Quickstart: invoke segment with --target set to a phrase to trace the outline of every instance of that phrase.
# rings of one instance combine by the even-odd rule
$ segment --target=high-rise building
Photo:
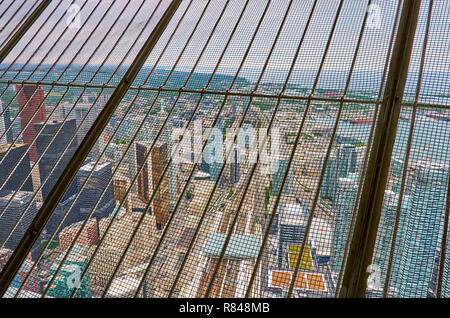
[[[358,187],[354,180],[351,178],[339,178],[337,190],[337,201],[333,208],[334,212],[334,220],[333,243],[331,258],[331,267],[335,274],[339,274],[343,259],[345,247],[349,231],[350,231],[350,226],[354,204]]]
[[[417,164],[414,174],[407,213],[402,213],[399,225],[400,235],[402,239],[401,248],[396,248],[395,259],[398,269],[392,278],[392,286],[397,289],[399,297],[413,297],[424,298],[434,293],[431,287],[435,285],[433,281],[435,268],[437,251],[439,251],[443,228],[446,203],[446,197],[449,166],[429,161],[422,161]]]
[[[0,112],[4,111],[3,116],[3,129],[1,127],[1,118],[0,121],[0,132],[4,131],[4,129],[7,129],[7,127],[11,127],[5,132],[6,142],[12,142],[13,140],[13,133],[14,125],[11,125],[10,109],[8,106],[7,108],[3,110],[2,102],[0,99]],[[3,142],[0,143],[1,145]]]
[[[204,172],[209,174],[210,172],[210,164],[206,161],[205,154],[202,154],[201,170]]]
[[[103,108],[106,103],[106,98],[102,95],[97,99],[97,95],[93,94],[86,94],[74,105],[68,102],[61,104],[60,109],[60,114],[63,119],[75,119],[77,127],[79,127],[77,134],[78,143],[82,143],[81,142],[95,121],[98,115]],[[95,143],[94,147],[91,150],[91,155],[97,156],[100,152],[99,143]]]
[[[138,186],[137,185],[138,196],[143,202],[148,203],[150,199],[151,182],[149,173],[148,160],[146,160],[147,148],[144,144],[136,143],[136,171],[140,171],[137,182]]]
[[[215,140],[217,134],[211,134],[208,140],[207,145],[202,153],[201,169],[205,172],[210,174],[210,180],[215,181],[219,178],[220,172],[222,168],[223,162],[223,156],[221,159],[220,155],[224,156],[222,149],[217,149],[217,146],[222,145],[221,141],[216,143],[216,148],[213,144]],[[214,128],[222,133],[223,127],[223,118],[219,117],[217,122]],[[219,183],[220,187],[222,184],[222,178]],[[220,138],[223,135],[221,134],[216,138]]]
[[[85,220],[96,202],[111,176],[111,163],[109,162],[98,164],[88,181],[83,187],[80,194],[74,203],[74,196],[78,190],[79,183],[84,182],[90,172],[93,168],[93,163],[89,162],[82,166],[78,172],[75,179],[77,183],[71,185],[69,190],[71,194],[61,200],[46,225],[46,230],[49,234],[55,232],[57,236],[66,228],[74,223]],[[114,211],[114,196],[112,183],[110,183],[91,216],[100,219],[108,216]],[[63,223],[57,228],[58,223],[64,217]]]
[[[237,147],[232,148],[232,159],[230,163],[230,180],[231,184],[235,184],[239,182],[240,176],[240,163],[239,152]]]
[[[57,276],[48,290],[48,295],[57,298],[68,298],[76,287],[77,290],[74,296],[76,298],[91,298],[92,294],[89,270],[87,270],[81,282],[77,281],[77,277],[79,277],[87,265],[88,261],[88,246],[81,246],[80,244],[76,244],[64,262],[59,271]],[[53,263],[50,269],[50,275],[47,280],[45,288],[47,287],[51,279],[56,273],[63,258],[67,252],[61,254],[59,258]]]
[[[37,139],[36,143],[38,155],[43,157],[39,163],[39,169],[40,181],[44,184],[42,188],[42,198],[45,200],[54,186],[63,170],[71,159],[78,146],[76,138],[72,141],[67,149],[63,152],[73,135],[76,129],[76,121],[73,119],[68,121],[55,120],[46,124]],[[46,229],[47,233],[52,233],[55,231],[57,235],[65,227],[80,220],[80,199],[72,204],[75,195],[78,191],[79,187],[78,174],[74,179],[53,213],[46,225]],[[66,216],[60,227],[57,227],[58,223],[65,214]],[[60,127],[62,128],[51,143],[50,142]],[[35,124],[36,129],[40,129],[43,123]],[[61,159],[57,165],[56,163],[61,155]],[[51,170],[55,167],[54,171],[50,174]],[[44,151],[48,145],[48,150]]]
[[[9,174],[14,170],[14,171],[7,181],[2,187],[2,189],[9,190],[18,190],[22,182],[26,179],[26,180],[20,190],[25,191],[33,191],[32,179],[30,175],[30,166],[29,153],[26,152],[27,146],[26,144],[13,144],[7,143],[0,146],[0,184],[3,184],[6,180]],[[24,154],[24,158],[20,159]]]
[[[169,210],[168,178],[167,173],[163,175],[163,173],[168,162],[167,143],[161,143],[155,146],[152,151],[152,179],[155,190],[158,183],[160,183],[159,187],[155,194],[153,201],[153,212],[155,216],[157,228],[160,229],[164,226],[168,218]],[[160,181],[161,177],[163,179]]]
[[[450,298],[450,237],[447,237],[447,246],[446,253],[444,261],[444,269],[442,285],[442,297],[445,298]]]
[[[7,190],[0,191],[0,211],[3,211],[0,217],[0,239],[2,243],[5,240],[10,232],[12,232],[9,238],[5,243],[4,247],[13,250],[17,247],[23,235],[28,228],[37,213],[36,203],[33,201],[24,213],[24,210],[28,205],[33,196],[33,192],[25,191],[18,191],[18,192]],[[35,244],[30,252],[35,259],[38,255],[40,250],[40,244]],[[17,221],[17,225],[14,230],[14,225]],[[8,201],[13,197],[12,198],[8,206]],[[23,213],[22,217],[19,216]]]
[[[280,206],[279,211],[278,242],[278,256],[277,258],[278,268],[284,268],[288,265],[286,257],[288,252],[288,245],[295,246],[301,245],[305,233],[308,216],[309,214],[306,205],[300,204],[287,204]]]
[[[131,208],[129,203],[129,199],[128,195],[125,199],[125,195],[127,191],[129,186],[129,182],[128,178],[124,177],[122,177],[119,175],[115,175],[113,181],[113,190],[114,202],[122,202],[123,199],[124,201],[123,206],[127,212],[131,212]]]
[[[5,122],[4,117],[5,119],[5,115],[4,113],[1,117],[0,115],[0,146],[3,144],[7,143],[7,135],[5,131]],[[2,102],[0,99],[0,113],[2,113],[3,109]]]
[[[322,199],[328,199],[334,201],[337,195],[337,182],[338,178],[337,159],[336,155],[331,155],[328,160],[327,167],[326,167],[322,185],[320,192]]]
[[[380,281],[385,283],[387,272],[390,252],[392,244],[392,238],[397,211],[398,203],[398,195],[390,190],[386,190],[385,195],[382,212],[379,223],[378,235],[374,252],[374,259],[373,263],[377,265],[380,269]]]
[[[205,150],[207,150],[205,156],[209,156],[210,159],[207,159],[211,162],[209,162],[210,178],[211,181],[217,181],[221,173],[222,168],[223,164],[223,160],[220,160],[220,157],[215,153],[219,150],[215,148],[209,148],[207,146]],[[221,180],[219,182],[219,186],[222,186],[222,182],[223,180],[221,176]],[[210,153],[208,155],[208,151],[209,149]]]
[[[36,145],[38,153],[42,158],[39,163],[39,170],[41,182],[42,184],[48,176],[48,179],[42,188],[42,192],[43,200],[45,200],[64,169],[72,157],[78,146],[76,138],[71,142],[68,148],[64,151],[65,148],[74,134],[76,129],[76,123],[74,119],[65,121],[55,120],[46,124],[42,130],[36,141]],[[62,199],[65,200],[76,193],[78,189],[78,181],[76,177]],[[62,157],[51,175],[49,176],[51,170],[55,165],[58,159],[62,154]],[[62,127],[46,151],[44,151],[60,127]],[[43,123],[38,123],[34,125],[36,130],[41,129]]]
[[[60,201],[51,216],[45,227],[47,235],[55,232],[55,236],[58,236],[61,231],[68,226],[76,222],[79,222],[82,218],[80,214],[80,200],[73,202],[74,197],[70,197]],[[63,218],[64,216],[64,220],[58,228],[58,224]]]
[[[78,234],[80,230],[81,232],[77,239],[77,243],[84,245],[90,246],[97,245],[99,241],[99,232],[98,223],[96,218],[92,218],[85,224],[84,228],[81,230],[82,226],[83,221],[77,222],[70,225],[62,230],[58,235],[59,243],[60,250],[63,252],[69,248],[72,244],[75,238]]]
[[[136,147],[136,143],[133,142],[129,147],[127,154],[127,163],[128,163],[127,167],[127,171],[122,172],[127,175],[127,176],[129,180],[133,180],[133,179],[137,172],[137,160],[136,156],[137,152]],[[137,182],[133,182],[133,184],[131,184],[131,191],[135,193],[139,192],[138,191]]]
[[[93,169],[95,169],[86,183],[81,190],[81,193],[78,198],[80,210],[80,218],[85,219],[98,200],[100,198],[100,200],[95,210],[91,216],[100,219],[108,216],[114,211],[114,201],[113,184],[112,182],[108,183],[112,176],[112,162],[107,162],[98,164],[94,167],[94,163],[90,162],[81,167],[78,172],[78,179],[81,185]],[[106,189],[101,198],[99,197],[106,186]]]
[[[387,190],[385,193],[382,212],[379,223],[376,245],[375,246],[373,260],[373,264],[377,266],[380,274],[377,278],[379,281],[379,286],[373,286],[368,292],[368,297],[382,297],[383,293],[383,289],[386,282],[390,253],[392,245],[393,232],[399,203],[399,195],[391,190]],[[399,263],[398,265],[399,258],[395,255],[400,255],[404,245],[405,226],[398,226],[395,248],[394,257],[391,269],[391,277],[388,290],[389,295],[397,297],[396,285],[395,278],[398,277]],[[405,218],[409,210],[410,198],[409,196],[405,195],[401,204],[400,215]]]
[[[22,85],[17,85],[15,90],[19,91],[17,99],[20,113],[23,142],[30,144],[35,136],[36,134],[36,128],[34,124],[45,121],[46,117],[44,99],[44,92],[43,87],[30,84],[26,84]],[[33,143],[29,150],[30,161],[36,162],[38,157],[37,150],[37,144]]]
[[[344,144],[339,147],[337,154],[337,157],[339,161],[340,165],[339,169],[348,173],[355,173],[356,171],[357,161],[357,157],[356,148],[354,145],[350,144]]]
[[[272,179],[273,181],[272,186],[272,192],[274,195],[278,195],[281,189],[281,187],[284,176],[287,172],[288,165],[289,161],[284,159],[278,161],[278,168],[273,174]],[[287,195],[291,193],[292,193],[293,175],[292,168],[288,173],[286,179],[284,187],[282,191],[282,194]]]
[[[329,157],[328,162],[325,173],[321,190],[321,194],[322,198],[326,198],[335,201],[337,198],[337,194],[338,182],[339,178],[345,178],[348,174],[356,172],[357,159],[357,155],[355,146],[350,144],[341,144],[337,150],[336,154]]]
[[[178,185],[177,174],[178,164],[173,159],[169,161],[173,152],[175,151],[174,145],[172,137],[172,132],[173,126],[169,121],[165,127],[160,137],[161,142],[167,144],[167,157],[168,155],[167,163],[168,165],[166,175],[167,173],[168,183],[169,209],[170,214],[174,211],[177,201],[178,197],[177,192],[177,183]],[[202,142],[200,139],[200,143]]]
[[[219,178],[223,163],[217,162],[212,162],[210,165],[210,180],[213,181],[217,181],[218,177]],[[222,184],[222,177],[221,180],[219,182],[219,188]]]

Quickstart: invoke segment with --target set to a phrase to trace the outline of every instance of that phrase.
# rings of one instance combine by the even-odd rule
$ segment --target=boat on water
[[[402,121],[409,121],[411,120],[411,116],[409,115],[400,114],[399,119]]]
[[[431,118],[438,120],[445,121],[450,121],[450,115],[446,115],[431,113],[425,113],[425,116]]]
[[[423,122],[434,122],[437,120],[429,117],[421,116],[417,116],[416,119],[416,121]]]
[[[352,123],[357,124],[372,123],[372,119],[368,118],[364,119],[350,119],[349,122]]]

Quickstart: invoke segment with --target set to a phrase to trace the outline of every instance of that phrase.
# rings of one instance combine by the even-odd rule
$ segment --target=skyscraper
[[[152,179],[155,190],[158,183],[160,183],[159,187],[155,194],[153,201],[153,212],[155,216],[156,220],[157,230],[161,229],[165,224],[168,218],[169,208],[168,181],[167,173],[163,174],[165,168],[168,162],[167,143],[159,143],[159,145],[155,145],[152,151]],[[160,181],[161,177],[163,179]]]
[[[79,222],[82,218],[79,212],[80,210],[80,200],[75,201],[73,205],[72,205],[74,197],[68,197],[70,198],[63,199],[59,202],[55,210],[52,214],[50,218],[45,227],[47,235],[55,232],[56,238],[62,230],[68,226],[76,222]],[[64,216],[64,220],[58,228],[58,224],[63,218]]]
[[[333,210],[335,214],[334,218],[333,244],[331,256],[331,266],[335,274],[339,274],[340,268],[341,268],[344,255],[345,246],[350,228],[351,219],[358,186],[352,178],[338,178],[337,196],[337,200]]]
[[[306,227],[307,221],[309,213],[306,205],[302,204],[285,204],[280,206],[278,212],[279,216],[278,237],[278,241],[277,262],[278,268],[285,268],[288,266],[286,257],[288,252],[289,245],[299,247],[302,243]]]
[[[77,288],[77,289],[74,295],[75,298],[91,298],[92,295],[90,273],[88,269],[81,282],[76,282],[77,273],[82,273],[86,267],[89,260],[88,257],[88,246],[83,246],[76,244],[64,262],[48,291],[48,295],[57,298],[69,298],[74,289]],[[61,263],[63,258],[68,251],[64,251],[55,261],[50,268],[50,275],[47,279],[45,287],[49,284],[51,279],[56,273]]]
[[[39,170],[41,182],[42,184],[49,175],[51,170],[55,165],[58,159],[62,154],[62,157],[55,169],[42,188],[42,192],[43,200],[45,200],[62,172],[72,157],[78,146],[76,137],[71,143],[67,149],[63,152],[64,149],[74,134],[76,129],[76,123],[74,119],[70,120],[62,121],[55,120],[46,124],[42,130],[36,141],[36,145],[39,156],[43,156],[39,163]],[[78,181],[76,177],[62,199],[65,200],[76,193],[78,189]],[[62,127],[46,151],[45,149],[55,135],[57,131],[62,125]],[[36,130],[41,129],[42,123],[38,123],[34,125]]]
[[[292,191],[293,175],[292,168],[288,173],[287,170],[288,166],[289,160],[285,159],[281,159],[278,163],[278,168],[273,174],[273,185],[272,192],[274,195],[278,195],[281,189],[282,182],[285,174],[287,173],[287,175],[284,187],[283,186],[282,194],[286,195],[291,193]]]
[[[238,148],[235,145],[232,151],[232,159],[230,163],[230,180],[231,184],[235,184],[239,182],[240,176],[240,161]]]
[[[210,180],[213,181],[217,181],[218,177],[219,178],[222,167],[223,164],[219,162],[212,162],[210,165]],[[222,177],[221,180],[219,182],[219,187],[222,186]]]
[[[209,174],[210,172],[210,165],[206,160],[206,153],[202,153],[201,170],[204,172]]]
[[[80,210],[80,220],[84,220],[90,212],[99,198],[101,193],[107,185],[106,190],[103,194],[95,210],[91,216],[100,219],[107,217],[114,211],[114,200],[113,185],[112,181],[107,187],[108,181],[112,178],[112,162],[107,162],[98,164],[87,182],[83,187],[80,195],[78,198]],[[94,168],[94,164],[90,162],[81,167],[78,172],[78,179],[81,185],[87,177]]]
[[[170,214],[174,211],[177,201],[178,197],[177,192],[177,183],[178,185],[177,175],[178,163],[172,159],[169,164],[170,157],[171,159],[172,154],[175,150],[172,134],[173,126],[171,122],[167,122],[160,137],[161,143],[165,143],[167,146],[167,163],[168,165],[166,174],[168,179],[168,188],[169,210]],[[202,141],[200,139],[200,144]]]
[[[151,180],[149,180],[149,173],[148,162],[145,158],[147,152],[147,148],[144,144],[136,143],[136,171],[140,171],[137,182],[138,186],[137,187],[138,192],[138,196],[143,202],[148,203],[150,196],[150,184]]]
[[[373,262],[379,269],[380,276],[379,277],[380,286],[374,286],[375,288],[369,292],[369,296],[378,297],[382,297],[384,284],[386,283],[387,273],[390,254],[392,243],[393,233],[399,202],[399,195],[391,190],[386,190],[377,235],[377,239],[374,251]],[[394,256],[391,272],[391,277],[388,290],[391,295],[397,296],[395,285],[395,278],[398,277],[399,263],[398,264],[399,259],[397,256],[401,254],[404,246],[404,232],[406,228],[403,226],[399,226],[397,232]],[[405,217],[409,211],[410,197],[405,195],[401,204],[400,216]]]
[[[12,142],[13,140],[13,136],[14,124],[12,126],[11,124],[10,109],[8,106],[7,108],[3,110],[2,102],[0,99],[0,111],[4,111],[3,115],[4,125],[4,129],[7,129],[8,126],[10,128],[7,130],[5,135],[7,142]],[[1,127],[0,130],[1,132]],[[1,118],[0,120],[1,122]]]
[[[23,235],[28,228],[37,213],[36,203],[33,201],[25,212],[24,211],[33,196],[33,192],[25,191],[19,191],[17,192],[9,190],[2,190],[0,193],[0,211],[3,211],[0,217],[0,242],[6,239],[7,235],[12,231],[10,238],[5,243],[5,247],[12,250],[16,248],[22,238]],[[30,252],[34,259],[38,256],[40,249],[40,244],[35,244]],[[16,227],[13,231],[14,224],[18,222]],[[24,212],[23,216],[20,219],[20,215]],[[8,201],[13,197],[9,204],[8,206]]]
[[[442,297],[445,298],[450,298],[450,239],[448,236],[447,239],[447,246],[446,255],[444,260],[445,264],[444,265],[444,269],[442,285]]]
[[[357,158],[356,148],[354,145],[350,144],[343,144],[339,148],[338,147],[337,158],[339,162],[339,170],[340,170],[347,173],[352,173],[356,172]]]
[[[74,105],[70,103],[65,103],[61,104],[60,108],[60,112],[62,119],[66,118],[69,111],[71,111],[67,119],[76,119],[76,125],[80,127],[77,133],[78,144],[80,143],[86,135],[92,125],[95,121],[98,115],[106,103],[106,98],[102,95],[97,99],[97,95],[93,94],[86,94]],[[92,155],[96,156],[100,153],[99,148],[99,143],[95,143],[91,151]]]
[[[21,122],[22,134],[24,143],[31,143],[36,134],[36,128],[34,124],[45,121],[46,117],[44,99],[44,92],[43,87],[29,84],[25,84],[23,85],[17,85],[15,90],[19,91],[18,96],[18,100]],[[37,152],[37,144],[35,143],[30,146],[29,152],[30,160],[36,162],[38,157]]]
[[[0,116],[0,145],[5,144],[7,141],[7,135],[5,131],[5,122],[4,118],[6,115],[7,114],[2,114],[4,115]],[[3,109],[2,102],[0,99],[0,113],[2,113]]]
[[[387,273],[390,250],[392,245],[392,238],[396,215],[397,213],[398,199],[399,199],[397,194],[390,190],[385,191],[385,199],[384,197],[383,207],[380,219],[377,240],[374,252],[374,262],[380,269],[380,281],[385,282]]]
[[[354,145],[346,144],[341,144],[338,149],[335,156],[330,156],[326,169],[321,190],[321,194],[322,198],[327,198],[333,201],[337,199],[337,194],[338,182],[339,178],[347,177],[351,173],[355,173],[356,171],[357,158],[356,149]]]
[[[395,261],[398,265],[398,272],[392,279],[393,287],[398,289],[398,297],[416,297],[420,298],[427,297],[433,284],[433,273],[436,261],[436,253],[439,249],[442,236],[442,228],[445,214],[448,173],[448,165],[440,164],[429,161],[420,161],[417,166],[413,176],[410,202],[407,213],[402,214],[399,226],[403,240],[402,247],[396,250]]]
[[[220,173],[224,161],[223,158],[223,153],[222,149],[217,148],[222,145],[222,140],[216,142],[215,138],[223,138],[222,134],[223,132],[223,117],[218,117],[216,125],[213,127],[221,133],[215,134],[216,133],[211,133],[208,140],[207,145],[202,153],[202,170],[210,174],[210,181],[216,181],[219,177]],[[219,186],[222,186],[222,177],[219,182]],[[203,161],[205,164],[205,170],[203,167]]]
[[[26,178],[26,180],[20,190],[25,191],[33,191],[33,186],[30,174],[30,166],[29,153],[26,152],[27,146],[26,144],[13,144],[7,143],[0,146],[0,184],[3,184],[6,180],[11,171],[15,170],[1,189],[17,191],[22,183]],[[25,154],[22,160],[20,159],[25,152]]]

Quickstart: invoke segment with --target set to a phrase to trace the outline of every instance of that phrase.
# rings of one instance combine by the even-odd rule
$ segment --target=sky
[[[76,64],[130,64],[170,1],[164,0],[145,29],[143,29],[158,1],[124,0],[87,0],[53,1],[5,60],[9,64],[16,58],[18,63],[66,64],[72,61]],[[244,0],[221,0],[200,0],[184,0],[147,61],[147,65],[153,66],[178,23],[180,24],[158,66],[171,67],[177,61],[178,68],[188,70],[195,64],[222,11],[223,15],[198,63],[197,70],[209,71],[215,67],[245,4]],[[390,0],[372,1],[376,8],[369,13],[369,23],[364,32],[355,67],[356,70],[380,70],[384,67],[398,1]],[[324,69],[339,70],[349,70],[354,54],[364,15],[367,9],[368,0],[345,0],[325,62]],[[268,72],[265,76],[282,76],[291,65],[313,4],[313,0],[293,0],[288,14],[267,66],[269,70],[286,70],[278,73]],[[319,0],[294,67],[295,70],[316,70],[320,64],[340,0]],[[266,60],[289,4],[289,0],[272,0],[243,66],[248,76],[257,78]],[[432,23],[425,67],[427,71],[450,71],[450,2],[446,0],[436,0],[433,8]],[[250,0],[245,10],[220,64],[219,70],[224,73],[232,72],[239,66],[266,5],[267,0]],[[24,15],[34,3],[34,0],[15,0],[8,11],[3,11],[10,5],[12,0],[3,0],[0,4],[0,12],[4,12],[0,21],[0,44],[14,28],[14,23],[4,24],[18,11],[12,22]],[[417,70],[419,66],[428,10],[428,1],[423,1],[410,70]],[[68,10],[73,1],[80,9],[80,21],[82,28],[67,28]],[[189,38],[204,9],[204,14],[189,42]],[[187,8],[187,13],[182,21],[179,20]],[[187,42],[184,53],[180,55]]]

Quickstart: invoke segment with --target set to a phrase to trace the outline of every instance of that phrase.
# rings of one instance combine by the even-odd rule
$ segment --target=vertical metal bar
[[[0,64],[4,59],[19,41],[22,37],[45,9],[49,5],[51,1],[49,0],[44,0],[33,12],[23,24],[19,29],[11,38],[0,51]]]
[[[403,8],[387,82],[384,99],[380,110],[379,121],[375,134],[359,207],[352,241],[350,247],[340,294],[339,297],[365,297],[368,274],[365,269],[370,264],[375,243],[390,163],[398,122],[412,49],[421,2],[420,0],[405,0]]]
[[[57,205],[90,151],[128,89],[143,65],[181,3],[181,0],[173,0],[168,7],[130,66],[130,67],[113,93],[105,106],[83,140],[66,167],[33,221],[25,233],[17,248],[11,256],[4,268],[0,277],[0,295],[3,296],[28,253],[31,249]]]
[[[387,72],[388,72],[389,62],[391,55],[396,33],[396,28],[400,14],[401,4],[401,0],[398,1],[395,18],[393,24],[391,37],[389,43],[389,47],[387,51],[384,68],[379,91],[376,103],[369,136],[362,166],[356,199],[355,205],[352,212],[352,216],[346,242],[344,252],[342,263],[335,290],[335,295],[338,295],[340,288],[341,284],[346,261],[348,253],[349,244],[351,240],[354,225],[357,212],[357,207],[363,186],[364,178],[363,178],[365,174],[367,169],[367,165],[375,128],[381,102],[382,95]]]
[[[388,262],[387,273],[383,289],[383,297],[386,298],[388,292],[392,267],[393,258],[395,253],[396,246],[395,246],[401,214],[401,210],[404,194],[407,175],[407,169],[410,156],[412,142],[416,120],[417,108],[417,104],[419,99],[422,82],[423,73],[430,28],[433,5],[433,0],[430,0],[428,17],[422,49],[422,54],[420,64],[419,73],[413,109],[409,131],[406,151],[399,196],[393,232],[391,245]]]

